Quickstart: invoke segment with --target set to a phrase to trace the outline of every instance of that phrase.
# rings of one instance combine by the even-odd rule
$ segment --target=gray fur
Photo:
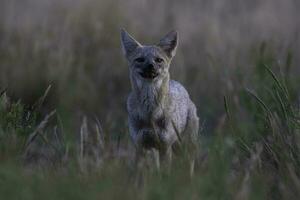
[[[156,45],[148,46],[144,46],[139,43],[123,29],[121,35],[122,45],[124,54],[128,61],[129,65],[130,77],[132,89],[127,101],[127,105],[130,135],[139,152],[149,149],[157,149],[161,158],[171,157],[172,147],[175,144],[182,138],[189,138],[192,143],[195,143],[199,125],[196,108],[185,88],[178,82],[170,79],[169,70],[170,64],[172,59],[175,54],[178,42],[178,36],[177,32],[173,31],[168,34]]]

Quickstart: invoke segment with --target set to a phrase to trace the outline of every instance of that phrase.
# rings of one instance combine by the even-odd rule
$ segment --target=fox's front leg
[[[171,166],[172,160],[172,150],[171,146],[170,146],[163,148],[159,150],[159,160],[161,164],[169,168]]]
[[[134,134],[136,134],[134,144],[135,142],[136,149],[135,158],[135,162],[136,166],[143,168],[147,168],[148,167],[153,168],[154,165],[156,169],[160,168],[159,156],[158,149],[158,138],[156,138],[154,134],[152,129],[146,128],[144,128],[139,130]]]
[[[165,167],[170,168],[172,163],[172,157],[173,153],[172,144],[178,139],[174,130],[171,126],[166,126],[167,128],[163,130],[159,133],[160,137],[161,147],[160,145],[159,152],[160,160],[161,164],[167,166]]]

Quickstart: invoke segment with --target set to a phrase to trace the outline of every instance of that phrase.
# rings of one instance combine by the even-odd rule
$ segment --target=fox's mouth
[[[157,77],[158,75],[158,73],[151,71],[147,71],[145,72],[141,72],[138,74],[142,75],[140,76],[146,79],[153,79]]]

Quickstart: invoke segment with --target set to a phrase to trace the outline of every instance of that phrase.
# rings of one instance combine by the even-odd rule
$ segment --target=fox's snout
[[[151,63],[149,63],[144,66],[143,67],[141,70],[140,74],[143,78],[152,79],[158,76],[159,73],[157,67]]]
[[[152,63],[148,63],[146,68],[145,69],[153,72],[154,70],[155,72],[155,68],[153,64]]]

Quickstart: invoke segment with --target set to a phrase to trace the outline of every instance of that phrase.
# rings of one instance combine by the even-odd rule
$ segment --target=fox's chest
[[[155,127],[156,128],[165,129],[166,127],[167,122],[170,117],[169,114],[172,106],[171,105],[169,99],[165,98],[163,102],[157,94],[149,93],[148,94],[143,97],[145,98],[142,98],[138,107],[139,119],[141,119],[142,123],[145,127],[151,128]]]
[[[168,119],[167,117],[163,115],[160,115],[156,117],[146,117],[144,116],[139,118],[138,129],[157,129],[162,130],[166,129],[168,121]]]

